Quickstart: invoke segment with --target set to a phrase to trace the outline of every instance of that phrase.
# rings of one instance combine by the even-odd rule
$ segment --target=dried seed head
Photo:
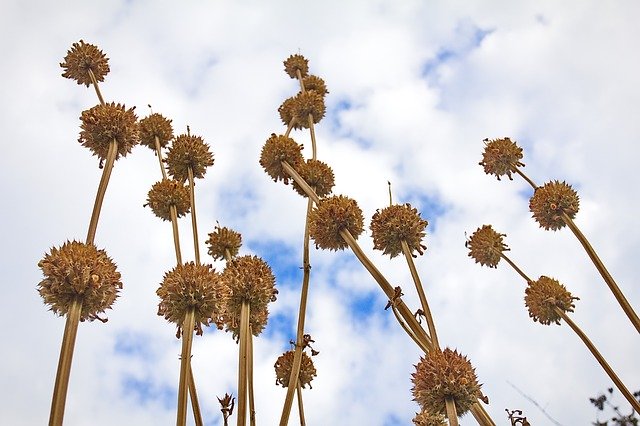
[[[303,83],[306,91],[314,91],[323,97],[329,93],[327,89],[326,85],[323,79],[317,76],[313,75],[309,75],[303,78]]]
[[[294,355],[294,351],[290,350],[282,354],[275,362],[274,366],[276,374],[276,385],[280,385],[284,388],[288,387],[289,382],[293,365]],[[312,387],[310,383],[317,374],[317,373],[312,360],[305,352],[302,352],[302,356],[301,365],[299,373],[299,381],[302,388],[305,388],[307,384],[311,389]]]
[[[284,184],[288,184],[290,177],[284,170],[281,162],[285,161],[290,165],[297,169],[300,164],[304,162],[301,151],[303,146],[296,143],[293,139],[283,135],[272,134],[263,147],[261,153],[260,164],[274,181],[283,180]]]
[[[203,333],[202,325],[207,326],[219,317],[221,310],[221,301],[223,297],[221,293],[220,276],[210,265],[196,265],[193,261],[185,264],[178,265],[173,269],[165,274],[163,281],[156,292],[160,299],[158,315],[163,316],[169,321],[175,323],[181,328],[188,310],[195,309],[195,324],[194,329],[199,336]]]
[[[55,314],[63,315],[67,313],[72,302],[76,299],[82,302],[80,321],[97,319],[99,314],[110,308],[117,297],[122,286],[120,273],[116,271],[116,266],[103,249],[99,250],[92,244],[87,244],[76,241],[67,241],[59,248],[53,248],[38,264],[45,277],[38,285],[38,291],[46,303]]]
[[[203,178],[206,172],[206,168],[214,164],[213,154],[210,152],[209,147],[200,136],[182,134],[175,138],[172,145],[167,154],[166,161],[168,173],[175,179],[182,182],[187,181],[189,175],[188,170],[191,168],[194,178]]]
[[[78,43],[73,43],[71,49],[69,49],[63,61],[60,65],[64,70],[63,77],[76,80],[77,84],[83,84],[88,87],[92,82],[89,74],[89,70],[93,71],[96,81],[100,82],[104,81],[104,77],[110,70],[108,63],[108,59],[104,53],[94,45],[86,43],[81,39]]]
[[[258,309],[250,308],[249,325],[251,332],[255,337],[259,336],[266,326],[268,319],[268,309],[266,306]],[[225,312],[222,316],[220,322],[220,326],[224,326],[226,332],[231,332],[234,340],[238,341],[240,333],[240,310],[236,312]]]
[[[320,201],[320,204],[311,211],[309,219],[309,232],[317,247],[324,249],[335,250],[340,250],[348,246],[344,241],[341,235],[341,230],[348,230],[355,239],[362,233],[364,220],[361,209],[358,206],[356,201],[350,198],[341,195],[326,198]]]
[[[495,269],[501,258],[502,253],[510,249],[504,244],[503,239],[507,235],[498,233],[489,225],[485,225],[477,229],[466,243],[466,247],[470,249],[468,255],[474,259],[476,263],[488,266]]]
[[[573,312],[575,307],[573,301],[579,298],[573,297],[569,291],[561,284],[556,280],[546,276],[542,276],[536,281],[529,282],[528,286],[525,291],[525,304],[528,309],[530,317],[544,325],[548,325],[552,323],[560,324],[561,317],[556,313],[555,308],[556,307],[565,312]]]
[[[308,159],[306,162],[300,163],[296,170],[307,183],[313,188],[315,188],[316,195],[321,198],[326,196],[331,193],[335,179],[334,174],[330,166],[325,163],[318,160]],[[305,197],[307,196],[303,189],[294,181],[292,187],[301,195]]]
[[[423,410],[414,417],[412,421],[415,426],[444,426],[448,424],[444,415],[440,414],[431,414]]]
[[[458,416],[465,414],[482,395],[475,371],[468,359],[456,351],[447,348],[442,351],[432,349],[416,366],[416,372],[412,374],[412,381],[414,385],[412,391],[414,398],[425,412],[437,414],[442,414],[446,413],[445,398],[452,398],[456,405]]]
[[[102,160],[106,159],[108,152],[110,143],[115,139],[117,143],[117,158],[126,156],[139,141],[139,128],[136,116],[134,112],[135,107],[126,110],[124,105],[112,103],[103,104],[105,105],[100,104],[82,112],[80,118],[82,122],[80,136],[78,141],[84,146],[92,150],[94,154]]]
[[[296,125],[300,126],[303,128],[309,128],[309,115],[311,115],[314,124],[316,124],[324,117],[326,110],[323,96],[314,91],[308,91],[304,92],[301,92],[296,95],[292,104],[292,112],[296,119]]]
[[[241,234],[233,230],[226,227],[221,227],[217,224],[213,233],[209,233],[209,238],[206,242],[209,248],[208,253],[216,260],[221,260],[226,258],[226,253],[227,251],[232,258],[237,256],[242,243]]]
[[[517,167],[525,165],[519,161],[523,158],[522,149],[516,143],[506,137],[501,139],[485,140],[485,149],[483,153],[483,159],[479,164],[483,166],[486,174],[495,174],[499,181],[501,176],[507,174],[509,179],[512,179],[511,174],[516,172]]]
[[[295,54],[290,56],[284,61],[285,71],[290,77],[296,79],[298,69],[300,72],[302,77],[308,76],[308,60],[303,56],[299,54]]]
[[[292,97],[285,99],[278,109],[279,114],[282,121],[287,127],[290,124],[294,117],[293,106],[295,102],[295,97]],[[295,121],[292,127],[295,129],[302,129],[301,125]]]
[[[148,194],[147,204],[152,210],[155,215],[160,218],[167,221],[171,220],[171,205],[176,207],[177,217],[181,217],[187,214],[190,209],[190,196],[188,188],[181,183],[177,181],[169,179],[165,179],[154,184]]]
[[[161,148],[164,148],[173,137],[173,129],[171,124],[172,120],[166,118],[160,114],[156,113],[153,113],[148,116],[140,120],[140,143],[155,151],[156,150],[155,139],[157,137]]]
[[[562,217],[562,213],[566,213],[572,220],[574,218],[579,209],[579,198],[576,192],[570,185],[565,182],[556,181],[549,182],[535,190],[533,195],[530,200],[529,207],[534,219],[538,222],[541,227],[547,230],[557,230],[567,225]]]
[[[372,219],[370,227],[372,233],[374,245],[374,249],[381,250],[392,258],[402,253],[402,240],[406,241],[412,256],[414,251],[422,255],[425,248],[421,243],[426,234],[425,229],[429,222],[421,218],[417,210],[407,203],[402,205],[392,205],[381,210],[377,210]]]
[[[275,278],[269,265],[258,256],[243,256],[237,257],[228,262],[222,274],[222,283],[228,290],[229,298],[226,304],[226,312],[235,315],[239,318],[241,307],[243,302],[248,302],[252,311],[265,308],[269,302],[275,301],[275,296],[277,292],[275,289]]]

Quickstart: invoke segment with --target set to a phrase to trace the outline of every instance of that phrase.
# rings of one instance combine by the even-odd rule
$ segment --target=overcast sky
[[[131,1],[57,2],[4,0],[0,6],[0,65],[2,152],[0,159],[2,297],[0,303],[4,339],[0,369],[0,424],[37,425],[47,422],[64,321],[47,310],[35,288],[42,276],[36,264],[50,248],[71,239],[84,240],[100,174],[97,159],[77,142],[80,112],[98,103],[93,91],[61,77],[60,63],[72,43],[81,39],[99,46],[109,58],[111,70],[101,87],[106,100],[134,106],[140,119],[149,114],[148,104],[172,120],[176,135],[188,126],[210,144],[216,162],[196,187],[201,247],[217,221],[243,234],[242,254],[259,254],[274,267],[279,293],[264,334],[255,340],[257,418],[261,425],[277,424],[285,392],[275,385],[273,364],[294,336],[301,278],[301,252],[306,201],[288,187],[272,181],[257,164],[261,147],[272,132],[285,132],[276,108],[298,88],[284,72],[282,61],[295,52],[308,57],[311,72],[324,78],[328,87],[326,118],[317,125],[318,158],[332,165],[337,180],[334,192],[356,198],[364,213],[367,230],[358,241],[393,284],[402,286],[410,308],[419,306],[403,259],[386,259],[373,250],[368,224],[375,210],[388,205],[387,180],[392,182],[395,202],[411,202],[428,222],[425,254],[416,260],[443,344],[468,355],[491,402],[487,409],[497,424],[508,424],[504,409],[521,409],[534,425],[586,425],[597,416],[588,399],[612,384],[569,326],[543,326],[530,320],[523,302],[525,282],[503,262],[495,270],[478,266],[467,255],[464,237],[486,223],[505,235],[511,258],[533,278],[546,274],[560,280],[579,299],[573,319],[585,330],[632,392],[640,388],[640,338],[568,229],[552,233],[538,228],[527,208],[532,189],[521,179],[496,181],[479,167],[484,139],[510,136],[524,148],[525,172],[539,184],[553,179],[566,180],[577,189],[582,201],[576,219],[637,311],[640,307],[637,260],[640,244],[637,160],[640,156],[640,26],[640,5],[633,1],[292,1]],[[80,324],[64,420],[70,425],[161,425],[174,423],[180,348],[173,326],[157,315],[156,291],[164,273],[175,265],[170,225],[143,208],[149,188],[161,177],[152,151],[140,146],[115,164],[95,240],[117,263],[125,285],[106,322]],[[386,297],[350,252],[313,252],[307,330],[315,339],[317,378],[303,396],[309,425],[407,425],[419,407],[412,401],[410,375],[421,354],[385,309]],[[229,334],[212,329],[194,339],[193,366],[206,425],[222,424],[216,396],[236,392],[237,346]],[[193,259],[189,219],[180,221],[184,259]],[[310,156],[309,134],[298,130],[292,134]],[[464,425],[476,424],[470,415],[461,419]]]

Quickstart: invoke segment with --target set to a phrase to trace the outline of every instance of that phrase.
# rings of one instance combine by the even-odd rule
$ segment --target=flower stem
[[[167,176],[165,168],[163,163],[162,154],[160,143],[158,136],[156,134],[155,139],[155,146],[156,154],[158,158],[161,172],[163,177],[163,181],[167,179]]]
[[[172,225],[174,245],[175,249],[177,265],[182,265],[182,260],[180,247],[179,234],[177,219],[177,209],[175,205],[170,205],[170,212]]]
[[[396,319],[403,329],[412,339],[417,346],[426,353],[428,353],[428,348],[423,345],[417,338],[414,333],[410,330],[406,324],[402,319],[399,314],[397,309],[393,303],[391,307],[394,315]]]
[[[458,420],[457,410],[456,409],[455,402],[452,398],[448,397],[445,398],[446,410],[446,414],[448,419],[449,425],[450,426],[457,426],[459,425]]]
[[[470,411],[480,426],[496,426],[495,424],[482,405],[478,401],[472,405],[472,406]]]
[[[65,326],[60,353],[58,366],[54,388],[50,413],[49,426],[61,426],[63,423],[63,419],[69,379],[74,349],[78,326],[82,308],[82,302],[76,298],[71,304],[67,313]]]
[[[189,380],[191,354],[191,350],[193,337],[193,333],[195,322],[195,313],[194,309],[190,309],[186,314],[182,326],[182,340],[181,363],[179,384],[178,391],[178,402],[177,419],[176,424],[179,426],[186,426],[187,408],[187,399]]]
[[[249,323],[249,330],[247,334],[247,381],[248,389],[249,411],[249,422],[251,426],[255,426],[256,423],[255,418],[255,402],[253,380],[253,338],[251,326]]]
[[[530,185],[534,190],[538,188],[538,186],[528,177],[519,169],[521,168],[516,167],[515,170],[526,182],[530,184]]]
[[[190,193],[191,213],[193,236],[194,245],[195,261],[196,265],[200,266],[200,258],[198,237],[197,228],[197,224],[195,204],[194,181],[193,170],[189,165],[188,170],[189,185]]]
[[[306,424],[305,420],[303,404],[302,395],[302,391],[301,386],[299,380],[296,387],[297,393],[298,406],[300,423],[301,426],[305,426]]]
[[[191,363],[189,363],[189,381],[188,385],[190,398],[194,416],[194,419],[196,426],[203,426],[203,421],[200,409],[194,377],[193,372],[191,367]]]
[[[110,143],[100,182],[98,188],[90,221],[86,242],[88,244],[93,244],[95,237],[99,216],[111,173],[117,154],[117,142],[114,138]]]
[[[238,385],[238,398],[237,421],[237,426],[246,426],[247,378],[247,334],[249,331],[250,305],[244,300],[241,307],[240,320],[239,342]]]
[[[89,69],[88,72],[91,81],[96,93],[100,103],[105,106],[105,103],[99,88],[97,80],[95,76],[95,75],[91,69]]]
[[[504,259],[521,277],[528,283],[533,281],[521,270],[521,269],[516,266],[514,262],[513,262],[503,253],[499,254],[503,260]]]

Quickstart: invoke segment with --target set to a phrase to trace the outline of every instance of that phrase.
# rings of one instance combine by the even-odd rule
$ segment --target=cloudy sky
[[[127,1],[59,2],[4,0],[0,8],[2,154],[0,158],[0,193],[3,198],[0,315],[5,328],[0,371],[0,424],[35,425],[47,422],[64,321],[47,310],[35,288],[42,276],[36,262],[53,246],[85,236],[100,172],[97,159],[77,142],[80,112],[97,104],[95,92],[62,77],[59,65],[72,43],[83,39],[106,52],[112,70],[101,87],[106,100],[132,105],[141,119],[152,109],[172,119],[176,133],[185,133],[187,124],[211,146],[216,162],[196,188],[201,248],[217,222],[243,233],[243,254],[259,254],[274,268],[280,293],[266,330],[255,342],[257,413],[260,424],[277,424],[285,392],[275,386],[273,364],[295,335],[306,202],[288,187],[271,181],[258,164],[260,149],[271,133],[285,132],[276,108],[296,92],[297,84],[284,73],[282,60],[296,52],[308,57],[311,72],[324,78],[329,88],[326,117],[317,125],[318,157],[332,166],[337,180],[334,192],[356,198],[368,224],[375,210],[388,205],[387,180],[392,182],[395,202],[411,202],[429,222],[426,254],[416,260],[443,344],[469,355],[491,404],[486,408],[497,424],[507,424],[505,409],[522,409],[533,425],[583,425],[597,417],[588,399],[612,384],[568,325],[543,326],[529,319],[523,301],[525,282],[503,262],[496,270],[481,267],[467,257],[464,237],[485,223],[506,234],[511,258],[533,278],[545,274],[559,279],[579,298],[574,316],[632,391],[640,389],[640,339],[569,230],[545,232],[531,219],[527,204],[532,191],[522,179],[496,181],[479,167],[484,138],[511,137],[524,148],[526,171],[539,185],[554,178],[572,183],[582,198],[577,220],[635,308],[640,309],[637,262],[640,234],[634,214],[640,209],[636,171],[640,150],[640,58],[638,50],[640,7],[637,2],[563,1],[280,1]],[[152,151],[140,146],[115,164],[95,242],[117,262],[125,286],[106,322],[80,324],[65,417],[68,425],[161,425],[174,423],[180,348],[173,326],[157,315],[156,288],[175,262],[170,226],[143,207],[148,189],[161,177]],[[316,341],[318,376],[303,396],[309,425],[407,425],[419,407],[412,401],[410,375],[421,354],[385,309],[385,297],[351,252],[313,252],[307,330]],[[236,391],[237,346],[229,334],[211,329],[193,342],[193,368],[207,425],[222,424],[216,397]],[[406,301],[413,310],[418,306],[405,262],[399,258],[388,260],[375,251],[368,230],[358,240],[390,282],[403,287]],[[189,220],[181,220],[184,258],[193,259]],[[309,134],[301,131],[292,134],[310,156]],[[470,415],[461,419],[464,426],[476,423]]]

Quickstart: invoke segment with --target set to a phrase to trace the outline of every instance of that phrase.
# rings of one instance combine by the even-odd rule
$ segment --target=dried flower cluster
[[[154,184],[148,193],[147,204],[152,210],[155,215],[160,218],[167,221],[171,220],[171,207],[175,205],[177,217],[181,217],[187,214],[190,208],[190,196],[188,188],[181,183],[177,181],[169,179],[165,179]]]
[[[106,159],[108,152],[110,143],[115,140],[117,143],[117,158],[126,156],[139,141],[139,128],[136,116],[134,112],[135,107],[126,110],[124,105],[112,103],[103,104],[99,104],[87,110],[83,111],[80,118],[82,122],[79,142],[84,146],[92,150],[94,154],[102,160]]]
[[[191,169],[194,178],[203,178],[206,172],[206,169],[214,164],[213,154],[210,152],[209,147],[200,136],[183,134],[176,137],[167,154],[166,161],[168,172],[173,178],[181,182],[187,181],[189,177],[189,169]]]
[[[533,320],[545,325],[553,323],[560,324],[561,317],[555,310],[556,307],[565,312],[573,312],[575,307],[573,301],[579,299],[571,295],[564,285],[560,284],[557,280],[542,275],[537,281],[531,281],[525,291],[525,304],[529,311],[529,315]]]
[[[303,78],[308,75],[308,60],[303,56],[299,54],[295,54],[290,56],[284,61],[285,71],[290,77],[295,79],[298,78],[297,72],[299,71]]]
[[[309,232],[317,247],[330,250],[340,250],[348,247],[341,235],[341,231],[348,230],[356,239],[363,231],[363,226],[364,220],[361,209],[358,206],[356,201],[345,196],[339,195],[326,198],[320,201],[320,204],[311,211],[309,218]]]
[[[535,190],[533,196],[531,197],[529,206],[534,218],[539,224],[543,228],[547,230],[557,230],[567,225],[561,215],[564,213],[573,220],[579,209],[579,198],[576,192],[570,185],[565,182],[555,181],[549,182]]]
[[[489,140],[485,140],[485,147],[482,160],[479,164],[483,166],[486,174],[494,174],[500,181],[500,176],[507,175],[509,179],[512,179],[512,173],[516,172],[517,167],[525,165],[519,161],[523,158],[522,149],[516,143],[506,137],[501,139]]]
[[[261,153],[260,164],[274,181],[283,180],[285,184],[288,184],[290,177],[284,170],[282,166],[282,162],[286,162],[296,169],[304,160],[301,152],[303,147],[297,143],[292,138],[282,135],[272,134],[263,147]]]
[[[162,115],[158,113],[153,113],[148,116],[140,120],[140,144],[146,146],[155,151],[156,149],[155,141],[157,137],[161,148],[164,148],[173,137],[173,129],[171,124],[172,120],[166,118]]]
[[[444,426],[448,424],[444,415],[440,414],[431,414],[426,411],[422,411],[416,414],[412,421],[415,426]]]
[[[475,231],[466,244],[469,249],[468,255],[474,259],[476,263],[479,263],[484,266],[495,268],[500,261],[502,252],[510,250],[502,240],[507,235],[496,232],[491,225],[484,225]]]
[[[300,175],[315,191],[316,195],[320,198],[327,196],[331,193],[335,183],[335,179],[333,171],[330,166],[323,162],[318,160],[308,159],[307,161],[299,164],[296,170]],[[292,185],[295,191],[306,198],[307,195],[303,189],[294,181]]]
[[[323,97],[329,93],[326,84],[323,79],[317,76],[313,75],[308,75],[302,79],[303,84],[306,91],[313,91]]]
[[[227,227],[220,227],[218,223],[215,228],[214,232],[208,234],[210,238],[205,242],[208,246],[208,253],[212,256],[214,260],[221,260],[226,258],[226,253],[228,252],[230,257],[235,257],[238,253],[242,243],[241,235],[237,232]]]
[[[311,91],[300,92],[295,97],[290,106],[291,110],[290,111],[295,119],[296,126],[303,128],[309,128],[309,116],[311,116],[313,123],[316,124],[325,116],[326,109],[323,96],[315,91],[311,90]]]
[[[423,220],[417,210],[407,203],[400,205],[393,205],[380,210],[378,208],[372,218],[370,227],[373,237],[374,249],[381,250],[392,258],[402,253],[402,241],[406,242],[412,255],[414,251],[422,255],[427,246],[422,245],[422,241],[426,234],[425,229],[428,224],[427,220]]]
[[[90,70],[94,75],[95,79],[99,82],[103,81],[105,76],[110,70],[108,63],[108,59],[104,53],[94,45],[86,43],[82,40],[72,44],[72,48],[68,50],[67,54],[60,65],[64,70],[63,77],[75,80],[79,85],[83,84],[88,87],[92,82],[89,72]]]
[[[289,382],[293,365],[294,355],[294,351],[290,350],[281,355],[276,361],[274,365],[276,376],[276,385],[281,385],[283,388],[288,387]],[[305,388],[307,384],[312,389],[311,382],[317,375],[312,359],[304,352],[302,352],[301,366],[300,369],[298,379],[302,388]]]

